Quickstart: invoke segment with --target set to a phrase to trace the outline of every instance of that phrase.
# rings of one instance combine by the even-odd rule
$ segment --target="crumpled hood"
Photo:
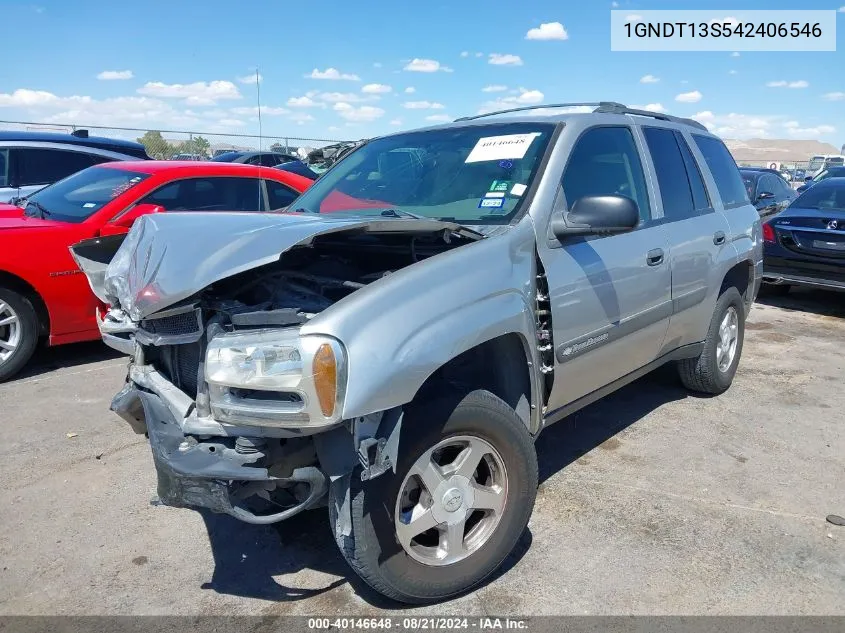
[[[281,254],[298,244],[307,244],[318,235],[347,230],[386,232],[428,232],[447,229],[464,233],[473,233],[456,224],[437,220],[352,218],[321,215],[238,213],[164,213],[143,216],[137,220],[104,272],[100,269],[99,274],[73,250],[78,262],[88,276],[95,294],[113,304],[117,303],[135,322],[191,296],[215,282],[248,270],[277,261]]]

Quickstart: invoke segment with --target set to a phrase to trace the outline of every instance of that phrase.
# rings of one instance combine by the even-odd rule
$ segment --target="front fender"
[[[397,347],[389,352],[382,361],[372,364],[358,352],[358,346],[353,343],[349,354],[350,364],[343,415],[345,420],[409,403],[426,380],[440,367],[467,350],[500,336],[516,333],[526,342],[534,339],[534,315],[519,292],[508,292],[481,300],[441,315],[412,333]]]

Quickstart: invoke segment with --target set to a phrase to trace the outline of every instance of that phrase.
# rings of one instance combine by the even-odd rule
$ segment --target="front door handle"
[[[662,249],[659,248],[651,250],[647,253],[647,264],[650,266],[656,266],[662,263],[664,259],[664,253]]]
[[[713,243],[716,245],[721,245],[725,243],[726,239],[726,235],[723,231],[719,231],[714,234],[713,239]]]

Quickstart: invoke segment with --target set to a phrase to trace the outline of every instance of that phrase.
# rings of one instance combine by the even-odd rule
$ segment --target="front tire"
[[[466,591],[482,582],[501,565],[525,530],[533,508],[538,482],[537,458],[532,439],[520,417],[506,403],[488,391],[478,390],[463,396],[458,395],[407,408],[404,417],[396,472],[362,483],[355,471],[350,489],[352,535],[334,534],[342,553],[355,572],[375,590],[397,601],[418,604],[442,600]],[[333,530],[337,524],[334,498],[329,504]],[[333,496],[346,490],[341,486],[332,489]]]
[[[29,360],[35,351],[38,341],[38,319],[32,303],[25,297],[9,289],[0,288],[0,382],[7,380],[19,372]]]
[[[715,395],[723,393],[730,387],[738,367],[744,341],[745,311],[742,297],[736,288],[730,287],[723,292],[717,302],[704,344],[704,348],[698,357],[680,360],[677,365],[681,380],[685,387],[693,391]]]

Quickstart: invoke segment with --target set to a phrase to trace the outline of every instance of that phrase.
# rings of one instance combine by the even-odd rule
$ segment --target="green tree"
[[[159,131],[148,131],[141,137],[136,140],[140,143],[143,144],[149,156],[156,159],[169,159],[173,153],[173,147],[164,139]]]
[[[191,143],[192,147],[191,153],[195,153],[207,158],[210,154],[210,142],[205,138],[201,136],[194,136]]]

